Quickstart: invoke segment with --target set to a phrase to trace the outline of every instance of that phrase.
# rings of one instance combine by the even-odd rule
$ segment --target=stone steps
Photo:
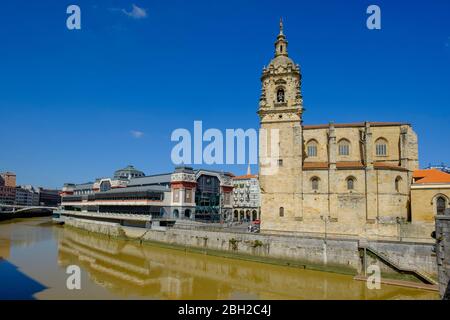
[[[414,275],[423,281],[429,284],[433,285],[437,285],[437,283],[431,276],[424,272],[424,271],[408,267],[401,266],[400,264],[385,254],[377,250],[370,246],[367,240],[359,240],[359,249],[365,249],[373,254],[392,267],[397,270],[401,272],[410,273]]]

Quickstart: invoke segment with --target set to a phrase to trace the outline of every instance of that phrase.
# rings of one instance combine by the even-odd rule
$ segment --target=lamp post
[[[324,242],[323,246],[324,256],[324,263],[326,266],[327,262],[327,225],[330,220],[330,216],[328,215],[322,215],[320,216],[324,223]]]

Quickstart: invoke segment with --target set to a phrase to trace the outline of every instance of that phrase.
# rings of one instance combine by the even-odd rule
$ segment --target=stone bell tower
[[[287,230],[297,222],[302,220],[302,185],[301,181],[302,171],[302,120],[303,102],[300,90],[301,82],[300,68],[288,56],[288,43],[283,32],[283,23],[280,19],[280,29],[275,44],[275,55],[268,66],[264,68],[261,76],[262,88],[258,112],[261,128],[259,140],[259,159],[261,195],[261,230]]]

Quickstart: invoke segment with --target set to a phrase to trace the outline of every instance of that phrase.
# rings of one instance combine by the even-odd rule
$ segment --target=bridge
[[[42,206],[33,206],[15,205],[11,205],[1,204],[0,202],[0,217],[3,215],[12,215],[10,214],[17,215],[27,213],[52,213],[54,209],[55,211],[58,207]]]

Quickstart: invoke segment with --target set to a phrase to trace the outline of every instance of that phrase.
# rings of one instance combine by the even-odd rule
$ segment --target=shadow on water
[[[17,266],[1,258],[0,259],[0,300],[27,300],[36,299],[32,296],[36,293],[48,288],[26,275],[20,271]]]

